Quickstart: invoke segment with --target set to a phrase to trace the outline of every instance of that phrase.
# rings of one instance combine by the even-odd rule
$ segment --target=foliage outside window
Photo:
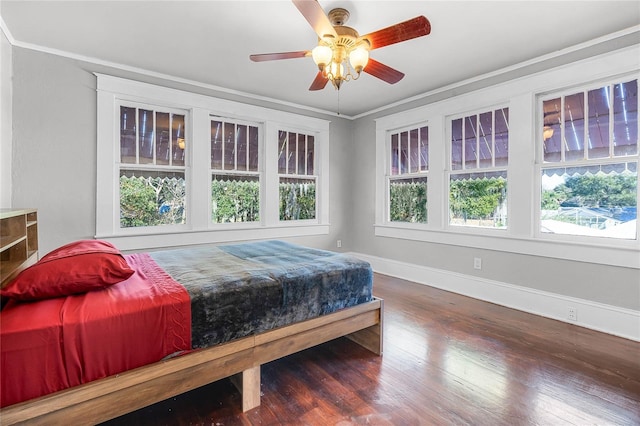
[[[257,126],[218,118],[213,118],[211,122],[211,148],[210,152],[212,177],[211,184],[211,219],[213,223],[258,222],[260,218],[260,182],[259,159],[259,131]]]
[[[394,222],[427,223],[427,181],[429,157],[428,150],[428,126],[419,127],[390,134],[389,156],[390,174],[388,181],[389,195],[389,221]]]
[[[186,147],[185,128],[185,114],[154,110],[146,107],[129,105],[120,107],[119,149],[120,153],[119,174],[120,228],[186,224],[185,151]]]
[[[634,80],[589,89],[566,95],[553,97],[542,101],[542,144],[540,226],[541,232],[548,233],[628,239],[635,239],[637,222],[638,148],[638,81]]]
[[[509,151],[509,111],[507,107],[451,120],[451,159],[449,179],[449,198],[450,224],[456,226],[472,226],[486,228],[507,228],[507,170]]]
[[[279,184],[279,217],[281,221],[315,219],[317,214],[317,177],[315,173],[315,136],[281,130],[278,133],[278,143],[279,149],[278,162]]]

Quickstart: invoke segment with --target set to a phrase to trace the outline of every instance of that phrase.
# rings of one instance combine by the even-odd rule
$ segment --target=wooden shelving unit
[[[0,287],[3,287],[22,270],[38,261],[38,244],[37,211],[34,209],[0,209]]]

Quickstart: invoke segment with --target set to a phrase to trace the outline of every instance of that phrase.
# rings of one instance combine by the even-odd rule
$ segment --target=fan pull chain
[[[341,114],[340,109],[340,92],[341,91],[337,90],[337,115],[339,116]]]

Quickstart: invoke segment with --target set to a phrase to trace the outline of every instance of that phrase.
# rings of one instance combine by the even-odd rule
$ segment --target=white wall
[[[12,47],[4,32],[0,31],[0,208],[10,208],[12,205],[11,201],[12,189],[12,80]]]

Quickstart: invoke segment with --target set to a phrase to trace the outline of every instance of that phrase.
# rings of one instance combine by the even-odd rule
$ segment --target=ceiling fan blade
[[[325,77],[323,75],[321,71],[319,71],[316,76],[314,80],[309,88],[310,91],[322,90],[325,87],[329,80]]]
[[[405,41],[415,38],[427,35],[431,32],[431,25],[427,18],[422,15],[417,17],[397,24],[368,34],[362,36],[359,38],[368,40],[371,46],[370,50]]]
[[[261,54],[254,54],[250,55],[250,59],[255,62],[259,62],[266,61],[288,59],[301,58],[306,57],[311,55],[311,51],[298,51],[294,52],[271,53]]]
[[[373,59],[370,58],[368,62],[363,71],[390,84],[394,84],[401,80],[405,75],[401,72],[396,70]]]
[[[328,17],[322,8],[316,0],[292,0],[294,4],[309,23],[316,33],[319,38],[323,38],[327,35],[337,38],[338,36]]]

